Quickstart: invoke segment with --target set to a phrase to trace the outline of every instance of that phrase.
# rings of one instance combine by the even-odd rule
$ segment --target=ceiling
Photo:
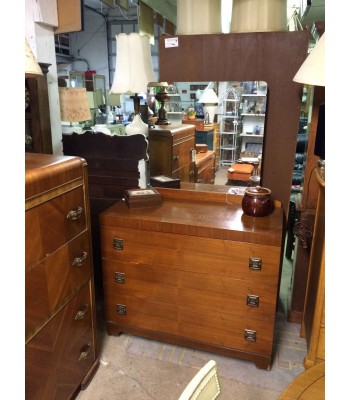
[[[299,18],[303,27],[311,27],[314,21],[325,21],[325,0],[287,0],[287,14],[289,18],[295,7],[299,15]],[[176,25],[177,13],[177,0],[141,0],[146,4],[170,21]],[[84,0],[84,4],[87,6],[105,14],[114,10],[119,11],[121,10],[117,4],[116,6],[117,0]],[[127,0],[130,8],[130,13],[136,13],[136,8],[139,0]],[[112,8],[106,4],[115,4]]]

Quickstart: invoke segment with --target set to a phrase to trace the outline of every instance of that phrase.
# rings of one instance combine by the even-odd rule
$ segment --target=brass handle
[[[174,155],[173,158],[174,162],[175,161],[179,160],[179,156],[178,155]]]
[[[89,345],[85,345],[82,349],[79,357],[79,361],[85,360],[89,355],[91,351],[91,346]]]
[[[29,145],[32,144],[33,140],[31,136],[27,134],[25,136],[25,144]]]
[[[83,252],[82,256],[80,257],[76,257],[73,261],[72,266],[75,267],[79,267],[84,264],[87,258],[88,254],[87,252]]]
[[[70,210],[67,215],[67,219],[72,220],[76,220],[80,218],[82,214],[83,210],[83,208],[79,206],[76,210]]]
[[[192,177],[195,173],[192,169],[189,174],[190,174]]]
[[[79,320],[84,319],[89,309],[89,308],[88,304],[84,304],[81,310],[80,310],[76,313],[75,320]]]

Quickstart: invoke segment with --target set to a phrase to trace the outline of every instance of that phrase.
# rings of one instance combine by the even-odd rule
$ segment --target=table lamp
[[[115,77],[109,94],[135,93],[132,97],[134,104],[134,109],[135,115],[132,122],[125,129],[126,135],[129,135],[141,133],[148,137],[148,125],[143,122],[140,115],[140,105],[141,93],[147,93],[147,87],[148,83],[155,80],[155,75],[153,69],[151,57],[149,36],[143,35],[133,32],[129,34],[121,33],[116,36],[117,47]]]
[[[26,38],[25,39],[25,76],[26,78],[39,76],[43,74],[41,69],[32,51]]]
[[[323,33],[310,53],[297,72],[293,79],[296,82],[316,86],[325,86],[325,33]],[[315,141],[314,154],[315,155],[320,157],[322,165],[324,168],[325,150],[325,104],[321,104],[319,108],[318,120],[317,125]]]
[[[207,87],[203,92],[199,99],[198,100],[199,103],[203,103],[203,108],[205,115],[208,115],[208,119],[207,119],[206,123],[210,123],[209,124],[214,122],[215,111],[218,103],[219,103],[219,99],[215,92],[212,88]]]
[[[116,116],[116,108],[120,108],[121,106],[121,101],[120,96],[119,94],[109,93],[107,97],[108,97],[108,105],[110,106],[113,116],[113,122],[111,123],[115,124],[117,123]]]
[[[165,102],[169,100],[170,96],[167,90],[168,86],[169,86],[167,82],[150,82],[147,87],[160,87],[160,90],[154,94],[154,98],[158,101],[160,102],[161,106],[158,111],[158,118],[156,122],[156,125],[166,125],[170,124],[167,117],[167,112],[165,108],[164,107]]]
[[[60,111],[61,121],[71,122],[69,126],[62,125],[62,132],[65,134],[72,134],[73,132],[82,133],[82,129],[78,127],[72,125],[72,122],[80,122],[90,120],[91,116],[88,99],[86,88],[70,88],[67,87],[63,88],[59,88]]]

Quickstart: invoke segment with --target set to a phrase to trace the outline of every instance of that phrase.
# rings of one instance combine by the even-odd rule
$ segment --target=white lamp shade
[[[150,44],[149,37],[145,35],[141,35],[133,32],[128,35],[124,33],[116,34],[117,49],[115,74],[113,83],[110,92],[120,94],[129,92],[134,93],[146,93],[148,83],[156,80],[153,69],[150,48]]]
[[[122,97],[118,94],[113,94],[109,93],[108,96],[108,105],[113,106],[121,106],[121,101],[120,97]]]
[[[219,103],[219,99],[214,90],[206,88],[198,100],[199,103],[208,104],[215,104]]]
[[[177,35],[196,34],[212,34],[221,33],[221,0],[177,0]]]
[[[85,88],[69,88],[59,88],[59,92],[60,110],[61,121],[72,122],[78,122],[90,120],[91,116],[88,99],[87,92]]]
[[[294,77],[293,81],[305,84],[313,85],[318,86],[325,86],[325,32],[318,41]]]
[[[27,40],[26,38],[25,41],[25,76],[28,77],[33,77],[43,75],[42,71],[31,49]]]
[[[232,8],[231,27],[231,32],[253,32],[276,31],[283,31],[287,30],[287,0],[234,0]]]

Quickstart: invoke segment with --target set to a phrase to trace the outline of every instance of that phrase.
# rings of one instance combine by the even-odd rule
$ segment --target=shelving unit
[[[223,111],[224,115],[222,116],[220,130],[220,166],[228,166],[233,165],[235,161],[237,156],[237,137],[239,130],[240,123],[239,118],[239,97],[235,89],[231,88],[226,92],[225,98],[223,101]]]
[[[182,122],[182,109],[181,96],[178,94],[169,94],[169,99],[166,103],[165,101],[164,107],[167,112],[168,121],[171,123],[176,123],[181,124]]]
[[[265,120],[266,100],[266,94],[251,94],[243,93],[241,96],[241,107],[242,131],[239,135],[241,139],[241,152],[248,150],[258,154],[262,153]]]

